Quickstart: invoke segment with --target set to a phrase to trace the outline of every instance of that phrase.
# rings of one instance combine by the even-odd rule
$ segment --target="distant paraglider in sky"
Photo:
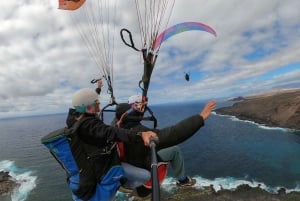
[[[183,22],[172,26],[166,29],[157,36],[153,43],[152,48],[157,54],[159,50],[161,45],[165,41],[169,38],[175,35],[186,31],[190,31],[194,30],[199,31],[204,31],[209,33],[215,36],[217,36],[216,32],[214,29],[207,25],[203,23],[199,22]],[[186,73],[185,71],[185,79],[186,81],[190,81],[190,73]]]
[[[184,22],[172,26],[168,28],[158,35],[158,36],[153,43],[152,49],[157,52],[159,51],[161,44],[169,38],[175,35],[186,31],[190,31],[194,30],[199,31],[204,31],[209,33],[215,36],[217,35],[215,30],[209,26],[203,23],[199,22]],[[186,81],[190,81],[190,73],[186,73],[185,71],[185,79]]]
[[[185,73],[185,80],[188,81],[190,80],[190,73]]]

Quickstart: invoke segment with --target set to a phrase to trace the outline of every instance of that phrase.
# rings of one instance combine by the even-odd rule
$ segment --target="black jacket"
[[[179,144],[183,142],[192,136],[203,126],[204,126],[204,122],[203,118],[199,115],[194,115],[187,118],[183,120],[172,126],[161,129],[151,129],[147,127],[142,125],[139,120],[134,120],[130,117],[131,113],[126,121],[126,117],[121,125],[122,128],[130,129],[134,131],[143,131],[152,130],[158,134],[159,138],[159,142],[157,146],[157,151],[161,149],[173,146]],[[151,170],[151,153],[149,148],[144,146],[143,143],[134,143],[128,142],[130,143],[125,143],[125,157],[127,162],[138,167],[139,167]]]
[[[90,172],[94,172],[96,178],[99,183],[102,177],[106,174],[111,167],[118,165],[120,165],[120,161],[117,149],[114,142],[121,141],[128,143],[139,143],[143,144],[142,138],[138,136],[136,131],[118,128],[104,124],[100,119],[93,115],[86,115],[86,117],[81,121],[83,121],[77,129],[77,133],[84,147],[85,154],[93,157],[88,157],[89,161],[88,168],[92,168],[92,171],[87,172],[86,176],[82,173],[80,179],[83,180],[91,178]],[[79,114],[75,112],[75,109],[70,109],[66,123],[69,129],[76,123],[76,118]],[[108,150],[108,152],[105,151]]]
[[[127,142],[142,142],[142,138],[141,137],[137,135],[137,131],[127,130],[129,129],[117,128],[109,125],[103,124],[105,123],[95,116],[86,114],[85,116],[87,117],[91,117],[82,124],[81,125],[78,130],[80,138],[86,142],[86,143],[99,147],[104,147],[110,144],[118,141]],[[69,113],[66,122],[68,128],[72,127],[76,121],[76,117],[80,115],[73,109],[69,109]]]

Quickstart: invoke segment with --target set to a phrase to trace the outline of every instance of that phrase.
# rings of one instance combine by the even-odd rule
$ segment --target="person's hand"
[[[209,101],[205,106],[203,110],[201,111],[200,116],[204,117],[203,118],[203,120],[205,120],[210,116],[211,112],[215,109],[216,105],[216,101]]]
[[[97,82],[97,87],[101,89],[103,86],[102,80],[100,78]]]
[[[151,131],[145,131],[147,132],[142,132],[141,136],[143,140],[145,146],[150,146],[150,140],[151,136],[153,138],[159,139],[158,138],[157,134]]]

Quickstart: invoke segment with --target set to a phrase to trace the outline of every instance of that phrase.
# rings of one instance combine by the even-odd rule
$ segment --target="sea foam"
[[[273,194],[277,193],[280,188],[283,188],[280,186],[276,187],[272,187],[268,186],[261,182],[255,181],[250,181],[242,179],[233,178],[233,177],[218,178],[212,179],[214,180],[204,178],[200,176],[194,176],[196,177],[192,177],[197,181],[194,187],[195,188],[200,190],[206,187],[212,186],[216,192],[217,192],[223,189],[230,190],[235,190],[238,186],[246,184],[253,188],[259,187],[260,188],[268,192]],[[167,177],[162,184],[162,188],[168,192],[173,192],[176,188],[176,179],[172,177]],[[300,184],[298,184],[295,188],[291,189],[286,189],[286,193],[295,192],[295,191],[300,192]]]
[[[4,161],[0,161],[0,171],[8,172],[12,179],[16,181],[19,185],[12,193],[11,196],[11,201],[25,201],[32,190],[36,187],[36,183],[37,177],[32,175],[32,171],[25,170],[18,167],[14,164],[14,161],[6,160],[2,160]]]

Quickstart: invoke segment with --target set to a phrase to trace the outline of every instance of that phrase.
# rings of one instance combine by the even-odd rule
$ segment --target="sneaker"
[[[176,183],[177,187],[190,187],[195,185],[196,183],[196,179],[191,178],[187,176],[187,178],[185,182],[181,182],[177,181]]]
[[[133,191],[133,189],[130,189],[123,186],[120,186],[118,190],[119,191],[123,193],[132,193]]]
[[[151,201],[151,197],[152,197],[151,193],[147,194],[140,195],[142,194],[138,192],[137,189],[134,189],[132,193],[130,193],[131,199],[131,200],[138,201]]]

